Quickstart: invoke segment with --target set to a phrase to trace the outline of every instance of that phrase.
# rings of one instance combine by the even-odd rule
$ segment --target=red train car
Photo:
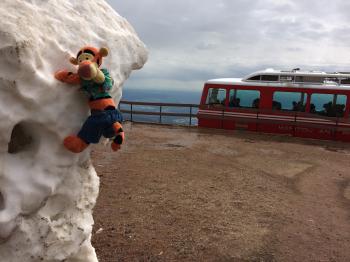
[[[268,69],[263,71],[259,71],[242,78],[213,79],[206,82],[203,89],[198,115],[198,123],[199,127],[231,129],[242,129],[262,132],[284,134],[301,137],[309,138],[335,140],[350,142],[350,121],[349,117],[350,103],[350,72],[344,72],[329,73],[312,71],[301,71],[297,69],[286,71]]]

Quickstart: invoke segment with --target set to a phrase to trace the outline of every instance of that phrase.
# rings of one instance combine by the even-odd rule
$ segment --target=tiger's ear
[[[108,54],[109,52],[107,48],[103,47],[101,49],[100,47],[99,54],[102,56],[100,57],[104,57],[108,56]]]
[[[78,61],[75,57],[71,57],[69,60],[71,64],[76,65],[78,65]]]

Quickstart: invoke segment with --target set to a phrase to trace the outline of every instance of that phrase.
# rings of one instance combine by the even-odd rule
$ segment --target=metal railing
[[[144,102],[128,101],[122,100],[119,104],[119,111],[125,114],[130,114],[130,122],[142,122],[153,123],[155,122],[149,121],[135,121],[134,118],[135,115],[159,116],[159,119],[157,123],[161,124],[165,124],[162,118],[166,116],[171,117],[184,117],[189,118],[188,126],[192,126],[192,119],[197,117],[197,113],[194,113],[192,109],[200,107],[198,104],[191,104],[169,103],[162,103],[148,102]],[[189,108],[189,113],[169,112],[164,112],[163,107],[172,108],[170,107],[181,108]],[[159,110],[155,111],[148,111],[138,110],[134,108],[138,106],[159,107]],[[123,105],[130,105],[129,110],[122,108]]]

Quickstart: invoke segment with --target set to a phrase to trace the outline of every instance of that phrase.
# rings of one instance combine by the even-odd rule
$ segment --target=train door
[[[339,135],[337,129],[339,119],[343,118],[345,113],[346,97],[345,95],[332,94],[326,93],[320,93],[314,92],[309,94],[310,95],[309,102],[310,100],[307,114],[297,117],[297,125],[295,135],[301,137],[320,139],[325,139],[332,140],[336,139]]]
[[[242,87],[238,87],[229,90],[229,102],[225,112],[224,129],[242,129],[252,131],[256,131],[257,127],[257,115],[260,102],[260,90],[244,89]]]
[[[272,94],[270,102],[271,109],[267,110],[262,110],[259,114],[259,121],[260,121],[258,130],[262,132],[277,133],[282,134],[295,135],[296,118],[299,114],[303,114],[306,110],[307,98],[307,94],[304,92],[284,91],[276,89]]]
[[[337,95],[336,100],[336,108],[343,107],[341,108],[345,107],[344,112],[343,114],[342,111],[338,112],[337,126],[336,130],[335,139],[341,141],[350,142],[350,119],[349,115],[350,107],[350,102],[349,95]]]
[[[223,86],[224,87],[209,87],[206,93],[203,93],[199,114],[198,115],[199,121],[198,125],[201,127],[218,128],[224,128],[224,112],[227,105],[228,95],[227,89]]]

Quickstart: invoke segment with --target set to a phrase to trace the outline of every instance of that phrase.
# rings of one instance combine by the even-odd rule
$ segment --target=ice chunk
[[[79,91],[79,86],[68,86],[56,80],[53,76],[54,72],[63,68],[76,70],[67,60],[85,45],[104,46],[110,49],[109,57],[104,58],[102,67],[108,68],[115,81],[112,96],[118,104],[121,97],[121,86],[133,69],[140,69],[147,60],[147,50],[127,21],[119,15],[103,0],[72,1],[68,0],[55,1],[33,0],[2,0],[0,11],[1,20],[0,27],[0,200],[0,247],[1,261],[97,261],[95,252],[90,242],[93,221],[92,212],[98,193],[99,180],[89,160],[89,150],[81,154],[72,154],[61,145],[65,136],[78,131],[88,114],[87,98]]]

